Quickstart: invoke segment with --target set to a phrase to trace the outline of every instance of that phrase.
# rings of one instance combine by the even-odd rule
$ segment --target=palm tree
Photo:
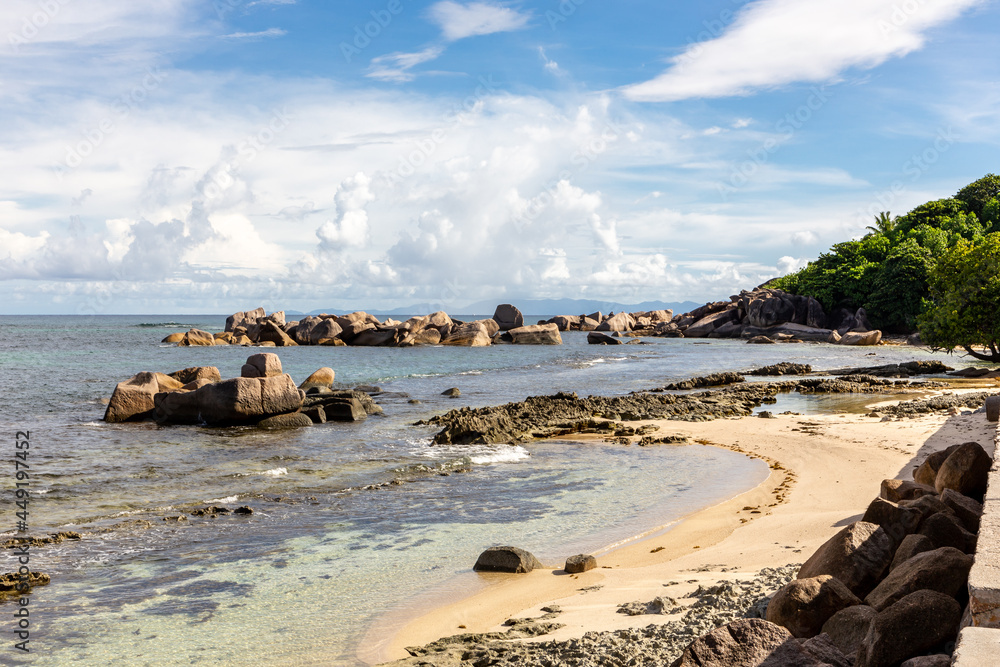
[[[878,214],[875,218],[875,226],[868,226],[865,228],[873,233],[887,235],[894,231],[896,224],[896,220],[892,218],[890,212],[885,211]]]

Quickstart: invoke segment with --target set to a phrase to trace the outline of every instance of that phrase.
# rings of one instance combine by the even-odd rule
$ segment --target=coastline
[[[697,423],[656,420],[662,432],[684,432],[697,442],[742,452],[770,463],[772,472],[761,484],[729,500],[695,512],[664,530],[656,529],[598,558],[599,569],[568,577],[559,570],[537,570],[525,576],[487,575],[494,583],[466,597],[429,611],[398,628],[394,635],[359,649],[356,657],[367,665],[409,657],[404,647],[422,645],[453,634],[504,631],[503,622],[511,617],[539,617],[543,606],[558,605],[562,610],[557,620],[565,626],[535,641],[576,639],[586,632],[642,627],[669,617],[628,616],[617,613],[618,604],[668,595],[680,599],[688,595],[691,585],[744,578],[763,568],[799,563],[848,521],[858,519],[883,479],[909,477],[914,460],[954,443],[976,440],[991,448],[994,428],[982,414],[943,415],[934,414],[888,422],[858,414],[832,414],[819,416],[783,415],[774,420],[753,417]],[[600,590],[579,590],[597,586]]]

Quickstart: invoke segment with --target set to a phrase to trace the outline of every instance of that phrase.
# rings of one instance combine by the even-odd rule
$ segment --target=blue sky
[[[244,309],[385,308],[425,302],[453,311],[479,299],[590,298],[627,302],[719,299],[801,266],[834,243],[859,235],[878,211],[902,212],[997,170],[1000,129],[1000,8],[995,0],[719,0],[699,2],[493,1],[143,0],[6,0],[0,14],[0,313],[147,313],[230,312]]]

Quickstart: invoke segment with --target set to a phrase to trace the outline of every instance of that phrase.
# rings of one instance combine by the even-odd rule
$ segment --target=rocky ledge
[[[751,415],[754,409],[766,403],[773,403],[779,393],[796,392],[807,394],[827,393],[894,394],[920,392],[948,386],[939,382],[917,382],[897,381],[869,375],[848,375],[838,378],[820,377],[770,382],[746,382],[742,373],[725,373],[683,381],[659,388],[622,396],[581,398],[575,393],[560,393],[549,396],[530,397],[523,401],[481,408],[464,407],[417,423],[443,427],[433,440],[439,444],[489,444],[523,442],[533,439],[591,432],[612,435],[618,426],[612,422],[663,419],[685,421],[701,421]],[[665,392],[680,389],[708,387],[722,387],[699,392],[682,394]],[[754,371],[795,372],[802,369],[773,367]]]
[[[273,352],[251,355],[242,369],[241,377],[223,380],[217,367],[194,367],[170,373],[142,372],[117,385],[109,401],[103,420],[114,423],[156,420],[159,424],[202,424],[213,426],[256,425],[265,428],[290,428],[335,421],[360,421],[372,414],[379,414],[383,411],[367,393],[360,391],[336,391],[333,387],[335,372],[329,368],[319,369],[297,387],[290,376],[282,372],[280,359]]]

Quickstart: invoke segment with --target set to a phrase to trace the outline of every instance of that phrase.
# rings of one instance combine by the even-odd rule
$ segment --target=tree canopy
[[[1000,255],[1000,231],[973,241],[962,240],[940,257],[929,276],[930,297],[925,311],[918,319],[922,336],[927,343],[935,347],[950,350],[961,348],[976,358],[1000,363]]]
[[[842,307],[852,310],[864,307],[874,327],[895,333],[910,333],[919,327],[926,341],[938,340],[944,348],[965,347],[954,338],[931,339],[939,329],[925,329],[921,315],[935,307],[946,293],[938,275],[944,257],[952,257],[958,248],[973,249],[984,243],[991,232],[1000,232],[1000,176],[990,174],[963,188],[953,197],[929,201],[900,216],[893,217],[889,212],[879,213],[863,238],[836,244],[800,271],[774,280],[768,285],[793,293],[815,297],[828,313]],[[982,345],[973,335],[971,345]],[[931,284],[938,285],[937,291],[932,291]]]

